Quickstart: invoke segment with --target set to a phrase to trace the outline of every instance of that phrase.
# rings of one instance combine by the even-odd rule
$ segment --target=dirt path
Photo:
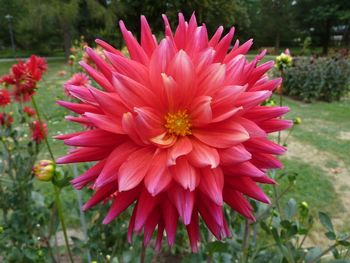
[[[334,186],[335,190],[339,197],[342,202],[344,208],[344,212],[333,215],[332,220],[334,224],[336,229],[343,230],[346,222],[349,222],[350,214],[350,170],[345,163],[341,161],[335,156],[327,152],[318,150],[318,149],[311,145],[306,143],[302,143],[292,138],[288,143],[288,150],[285,157],[289,159],[296,159],[314,166],[318,167],[324,171],[326,175],[330,177]],[[328,240],[324,239],[319,235],[316,234],[312,236],[316,239],[312,241],[323,244],[328,243]],[[337,163],[337,168],[331,168],[326,165],[328,162]]]

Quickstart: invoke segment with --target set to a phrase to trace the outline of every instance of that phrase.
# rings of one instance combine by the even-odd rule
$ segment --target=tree
[[[266,46],[273,45],[276,52],[279,52],[280,45],[282,40],[289,45],[293,43],[292,41],[295,34],[295,21],[293,0],[251,0],[247,2],[249,16],[251,20],[250,32],[252,32],[256,42],[260,45]]]
[[[339,0],[335,1],[331,0],[299,0],[296,4],[298,11],[298,19],[301,28],[311,29],[311,33],[322,46],[323,54],[327,54],[329,49],[330,39],[333,27],[341,25],[347,26],[347,30],[349,30],[350,12],[350,1],[346,0]],[[347,36],[345,34],[345,39]]]

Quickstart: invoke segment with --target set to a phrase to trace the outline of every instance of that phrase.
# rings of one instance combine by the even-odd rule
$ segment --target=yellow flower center
[[[184,136],[192,134],[191,129],[192,125],[190,116],[187,114],[187,110],[180,110],[175,113],[168,113],[165,117],[166,122],[165,124],[165,128],[166,128],[168,133],[171,134],[177,135]]]

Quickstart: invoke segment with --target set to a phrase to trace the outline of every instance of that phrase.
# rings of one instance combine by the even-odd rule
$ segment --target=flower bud
[[[33,167],[33,172],[37,179],[41,181],[51,181],[55,171],[55,166],[53,161],[49,160],[42,160]]]
[[[304,209],[308,209],[308,205],[307,202],[303,201],[302,203],[301,201],[301,207],[306,208]]]
[[[295,125],[298,125],[302,123],[302,119],[300,117],[296,117],[293,122],[294,122]]]
[[[287,53],[281,53],[281,55],[277,56],[275,60],[275,66],[278,70],[282,70],[288,68],[292,66],[292,61],[293,59],[288,49],[285,52]]]

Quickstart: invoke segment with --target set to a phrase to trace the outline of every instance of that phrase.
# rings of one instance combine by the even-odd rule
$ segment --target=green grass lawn
[[[350,107],[349,101],[345,101],[330,103],[317,102],[312,104],[307,104],[284,98],[284,103],[292,109],[286,118],[302,117],[303,123],[297,127],[291,137],[291,141],[296,141],[308,145],[334,157],[328,161],[327,166],[336,168],[340,162],[350,166],[350,158],[348,152],[350,148],[350,139],[344,139],[343,136],[349,136],[350,130],[350,121],[349,117]],[[297,184],[287,196],[288,197],[292,196],[299,201],[307,201],[313,211],[324,210],[335,213],[342,213],[343,210],[339,196],[336,192],[331,177],[322,169],[316,165],[310,163],[308,159],[283,158],[287,171],[298,172]],[[62,86],[65,80],[69,78],[69,70],[65,64],[60,61],[50,61],[48,72],[39,86],[37,97],[38,104],[47,121],[49,130],[49,140],[53,148],[56,157],[63,155],[67,152],[67,147],[62,142],[53,140],[51,136],[61,133],[67,133],[80,130],[79,125],[65,121],[63,117],[67,114],[66,110],[56,105],[54,101],[65,98]],[[73,203],[76,205],[75,194],[71,187],[65,189],[64,202],[67,207]],[[12,63],[6,62],[0,64],[0,74],[5,74]],[[57,72],[62,70],[67,71],[67,75],[63,77],[58,77]],[[51,189],[45,189],[38,187],[39,191],[51,195]],[[77,223],[77,215],[72,214],[72,224]],[[49,157],[44,148],[40,158]],[[281,190],[285,185],[283,179],[280,185]],[[267,60],[273,59],[268,56]]]

